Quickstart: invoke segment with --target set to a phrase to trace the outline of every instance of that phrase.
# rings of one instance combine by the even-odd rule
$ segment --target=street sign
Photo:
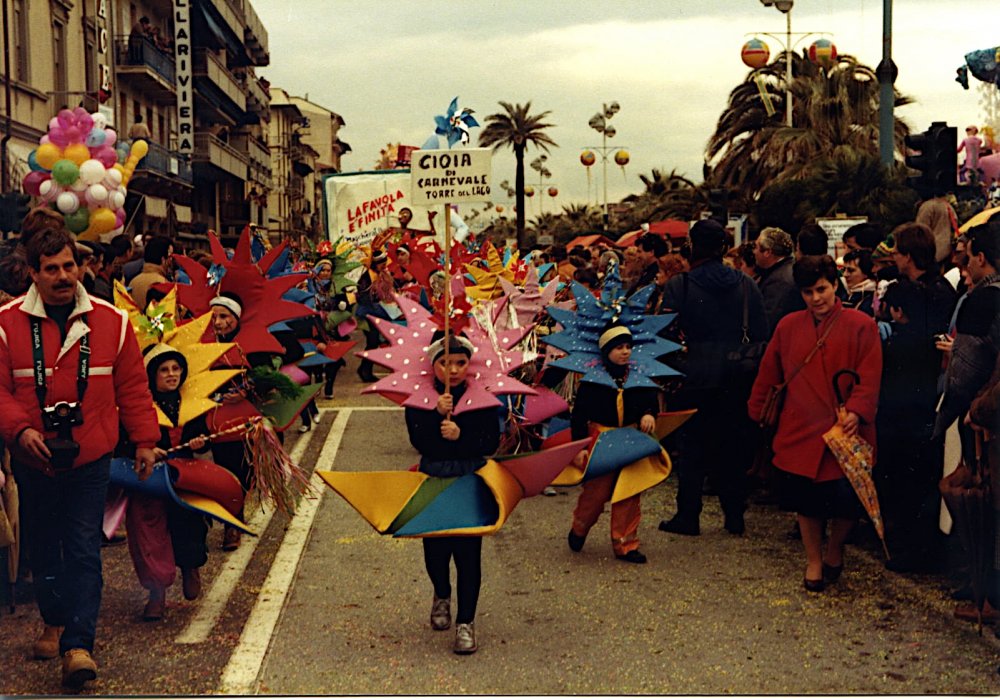
[[[411,161],[411,191],[414,205],[423,206],[488,201],[491,193],[492,161],[492,149],[460,149],[453,150],[441,149],[437,150],[419,150],[413,153]]]

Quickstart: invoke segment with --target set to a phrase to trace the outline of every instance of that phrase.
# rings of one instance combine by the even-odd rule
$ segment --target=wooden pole
[[[445,386],[445,395],[451,394],[448,370],[449,361],[450,333],[451,293],[451,238],[450,205],[445,204],[445,269],[446,281],[444,293],[444,338]]]

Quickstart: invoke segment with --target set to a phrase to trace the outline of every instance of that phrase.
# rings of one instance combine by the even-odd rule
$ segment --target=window
[[[56,95],[55,99],[57,104],[70,104],[71,100],[67,94],[67,75],[66,54],[65,25],[58,21],[52,22],[53,74],[53,84]]]
[[[12,0],[13,12],[13,29],[16,69],[15,75],[18,80],[24,83],[30,83],[29,62],[29,34],[27,0]]]

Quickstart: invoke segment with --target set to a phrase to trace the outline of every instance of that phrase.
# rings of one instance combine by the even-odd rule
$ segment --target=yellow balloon
[[[126,164],[123,174],[122,179],[122,185],[127,186],[133,174],[135,168],[135,164]]]
[[[124,174],[124,166],[120,163],[115,163],[112,167],[119,172],[123,174]]]
[[[116,225],[116,218],[114,213],[106,207],[102,207],[92,211],[90,215],[90,224],[87,231],[94,231],[99,234],[108,232],[114,229]]]
[[[137,140],[132,145],[130,153],[130,157],[134,156],[138,159],[144,158],[148,151],[148,145],[146,141],[142,140]]]
[[[76,238],[79,241],[98,241],[100,235],[94,228],[92,222],[85,231],[77,235]]]
[[[90,152],[87,146],[82,143],[74,143],[67,146],[63,153],[63,157],[79,165],[90,158]]]
[[[36,160],[41,167],[47,170],[51,170],[55,163],[59,160],[63,158],[62,149],[52,143],[40,144],[36,151]]]

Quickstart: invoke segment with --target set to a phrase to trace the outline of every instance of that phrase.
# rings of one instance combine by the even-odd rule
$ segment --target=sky
[[[605,104],[617,100],[621,110],[610,120],[618,132],[607,144],[629,151],[630,161],[623,171],[611,159],[606,170],[609,202],[644,189],[639,177],[655,168],[701,181],[704,149],[730,93],[749,74],[739,55],[744,42],[755,35],[769,44],[772,57],[781,52],[786,30],[785,15],[757,0],[509,0],[446,2],[439,0],[251,0],[268,32],[271,65],[258,71],[273,84],[340,114],[346,123],[339,136],[354,149],[342,159],[343,172],[371,170],[387,142],[419,146],[433,133],[435,115],[444,114],[454,96],[484,124],[486,116],[502,111],[498,102],[531,103],[531,113],[548,112],[549,134],[557,144],[546,162],[559,196],[527,200],[528,218],[574,203],[604,204],[601,158],[589,173],[578,158],[585,147],[602,146],[601,137],[587,122]],[[975,78],[967,92],[953,79],[967,52],[998,45],[993,0],[895,0],[893,11],[893,58],[900,72],[895,87],[916,102],[896,112],[915,131],[924,131],[932,121],[945,121],[959,129],[985,120]],[[800,51],[822,35],[796,36],[815,31],[832,40],[839,51],[875,68],[882,55],[882,0],[795,0],[792,16],[793,42]],[[494,156],[493,181],[514,180],[514,157],[508,149]],[[526,183],[538,185],[538,174],[526,166]],[[512,208],[508,196],[495,192],[494,201]],[[540,153],[529,149],[526,163]]]

